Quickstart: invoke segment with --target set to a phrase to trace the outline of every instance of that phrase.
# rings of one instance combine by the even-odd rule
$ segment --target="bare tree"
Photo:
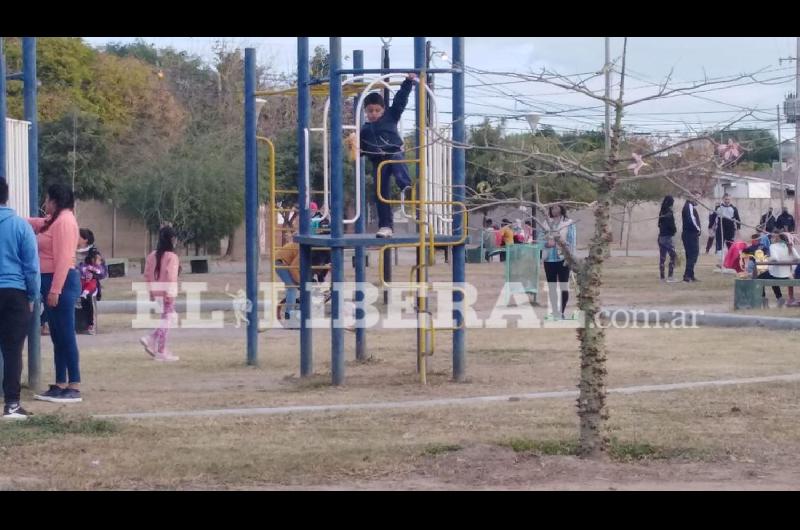
[[[625,37],[620,61],[618,89],[615,97],[604,95],[602,87],[595,90],[589,89],[589,82],[600,74],[592,74],[582,78],[572,78],[548,71],[532,74],[470,70],[477,73],[499,74],[555,86],[573,93],[578,93],[610,105],[614,113],[608,154],[601,165],[590,163],[585,155],[581,157],[568,151],[545,153],[533,148],[528,151],[488,146],[458,146],[468,149],[492,149],[525,159],[535,159],[551,168],[550,172],[538,172],[530,178],[548,175],[575,175],[595,184],[597,192],[596,200],[588,205],[594,213],[594,231],[588,244],[588,256],[581,259],[574,255],[563,241],[556,234],[556,243],[576,276],[579,288],[578,305],[583,319],[577,333],[581,352],[579,394],[577,406],[580,423],[579,438],[579,454],[585,457],[605,457],[609,442],[605,426],[609,416],[606,402],[607,360],[606,334],[601,322],[600,294],[603,266],[608,257],[611,240],[610,210],[619,186],[646,179],[664,179],[688,194],[695,195],[707,190],[713,170],[736,161],[740,155],[740,145],[718,145],[713,138],[701,134],[659,147],[624,141],[623,116],[626,108],[646,101],[735,86],[745,83],[761,82],[752,73],[725,78],[709,79],[671,88],[672,73],[648,96],[629,101],[625,100],[627,38]],[[526,201],[493,200],[484,193],[480,200],[482,208],[492,204],[520,204]],[[542,211],[549,205],[527,202]]]

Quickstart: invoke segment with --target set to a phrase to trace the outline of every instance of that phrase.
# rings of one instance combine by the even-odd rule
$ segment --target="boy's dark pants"
[[[401,190],[411,185],[411,180],[405,163],[393,163],[386,164],[381,168],[380,185],[381,194],[384,199],[389,199],[391,195],[391,178],[394,174],[396,184]],[[393,224],[392,206],[379,200],[377,190],[377,179],[376,177],[375,200],[378,217],[379,228],[387,227],[392,228]],[[376,175],[378,166],[382,160],[403,160],[403,156],[400,152],[382,159],[371,160],[374,167],[373,174],[373,178]]]

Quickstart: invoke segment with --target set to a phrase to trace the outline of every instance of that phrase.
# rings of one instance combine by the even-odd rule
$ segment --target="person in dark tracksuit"
[[[723,251],[723,243],[725,250],[729,249],[736,237],[736,233],[741,227],[741,221],[738,210],[731,202],[730,194],[725,193],[721,204],[715,208],[716,224],[714,232],[714,236],[717,242],[716,247],[717,251]]]
[[[382,238],[393,237],[393,217],[391,205],[379,200],[377,195],[378,165],[385,160],[404,160],[402,152],[403,141],[398,132],[398,123],[408,102],[415,74],[409,73],[394,97],[392,103],[387,112],[382,95],[374,91],[364,98],[364,106],[366,121],[361,127],[360,138],[361,154],[369,159],[373,167],[376,190],[375,200],[378,215],[379,229],[376,236]],[[380,193],[383,198],[389,198],[391,189],[391,178],[393,174],[397,185],[403,191],[412,185],[406,164],[402,163],[389,163],[382,167],[380,177]]]
[[[3,388],[5,403],[3,411],[3,419],[25,420],[30,414],[20,406],[20,399],[23,345],[28,332],[32,315],[33,303],[39,296],[40,288],[40,271],[36,237],[29,223],[17,215],[14,210],[6,206],[9,194],[9,189],[6,180],[0,177],[0,347],[3,357]]]
[[[701,233],[700,224],[700,217],[695,207],[696,203],[695,198],[688,198],[685,203],[682,210],[682,240],[686,254],[686,260],[685,271],[683,277],[683,281],[688,282],[695,282],[699,281],[695,277],[694,268],[699,255],[699,238]]]
[[[660,256],[659,261],[660,280],[672,283],[676,281],[673,275],[677,255],[674,247],[673,238],[677,231],[673,212],[674,198],[668,195],[663,198],[660,210],[658,221],[659,234],[658,239],[659,252]],[[667,254],[670,258],[668,269],[668,275],[665,281],[665,272],[664,267]]]
[[[784,206],[780,215],[776,219],[775,225],[775,229],[782,231],[784,230],[791,233],[795,231],[795,220],[793,216],[788,212],[788,208]]]
[[[720,204],[721,203],[717,203],[714,210],[709,214],[708,231],[708,236],[705,251],[707,255],[709,253],[711,248],[715,241],[715,237],[717,221],[717,215],[716,211]]]

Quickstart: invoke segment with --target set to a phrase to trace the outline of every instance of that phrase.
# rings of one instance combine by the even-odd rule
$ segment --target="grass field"
[[[167,418],[99,419],[92,415],[262,407],[365,404],[576,390],[579,365],[576,332],[565,329],[470,329],[467,333],[467,382],[451,382],[450,336],[443,332],[429,367],[428,386],[417,383],[414,330],[375,330],[368,333],[369,362],[355,363],[353,336],[347,333],[346,385],[330,387],[330,335],[322,330],[314,334],[314,377],[299,379],[298,332],[275,329],[260,335],[259,367],[244,366],[245,332],[230,325],[220,330],[173,329],[170,346],[182,360],[172,364],[155,364],[136,342],[142,331],[130,329],[131,315],[103,315],[98,336],[79,336],[85,403],[68,406],[32,401],[29,389],[24,391],[24,405],[37,415],[27,422],[0,424],[0,489],[663,489],[796,489],[800,486],[798,401],[800,385],[794,382],[758,383],[609,396],[611,455],[607,461],[583,461],[574,456],[577,422],[574,398],[508,399],[491,402],[459,402],[415,408],[351,409],[260,414],[180,416]],[[800,373],[799,332],[703,327],[696,329],[612,329],[608,331],[609,388],[643,385],[718,380]],[[698,270],[699,284],[661,284],[652,258],[612,258],[605,274],[604,305],[731,311],[733,277],[711,273],[712,261],[704,256]],[[502,264],[468,265],[468,279],[481,290],[476,309],[485,316],[497,299],[503,279]],[[209,281],[213,298],[223,298],[226,284],[234,291],[244,282],[241,275],[217,274],[185,278]],[[113,279],[104,284],[104,299],[125,299],[131,279]],[[43,381],[53,380],[52,345],[43,340]],[[800,316],[800,309],[764,311],[765,315]],[[437,265],[431,278],[446,279],[446,265]]]

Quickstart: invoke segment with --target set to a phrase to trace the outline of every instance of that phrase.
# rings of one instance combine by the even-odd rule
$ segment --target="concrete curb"
[[[168,418],[173,417],[274,415],[300,413],[319,413],[362,410],[403,409],[425,407],[471,405],[498,402],[514,402],[525,400],[564,398],[573,398],[578,396],[578,390],[557,390],[515,394],[432,399],[384,402],[321,405],[308,405],[195,410],[106,414],[93,415],[97,419],[125,419]],[[609,394],[617,394],[630,395],[648,392],[662,392],[724,386],[778,382],[800,382],[800,373],[734,379],[643,385],[607,389]]]
[[[800,318],[774,317],[755,315],[740,315],[725,313],[706,313],[699,310],[661,310],[642,308],[606,308],[601,312],[608,317],[613,312],[627,314],[629,319],[639,322],[648,322],[654,317],[654,313],[658,313],[658,321],[662,323],[672,322],[676,318],[683,316],[690,322],[693,314],[694,323],[699,326],[722,327],[759,327],[768,329],[791,330],[800,330]]]

